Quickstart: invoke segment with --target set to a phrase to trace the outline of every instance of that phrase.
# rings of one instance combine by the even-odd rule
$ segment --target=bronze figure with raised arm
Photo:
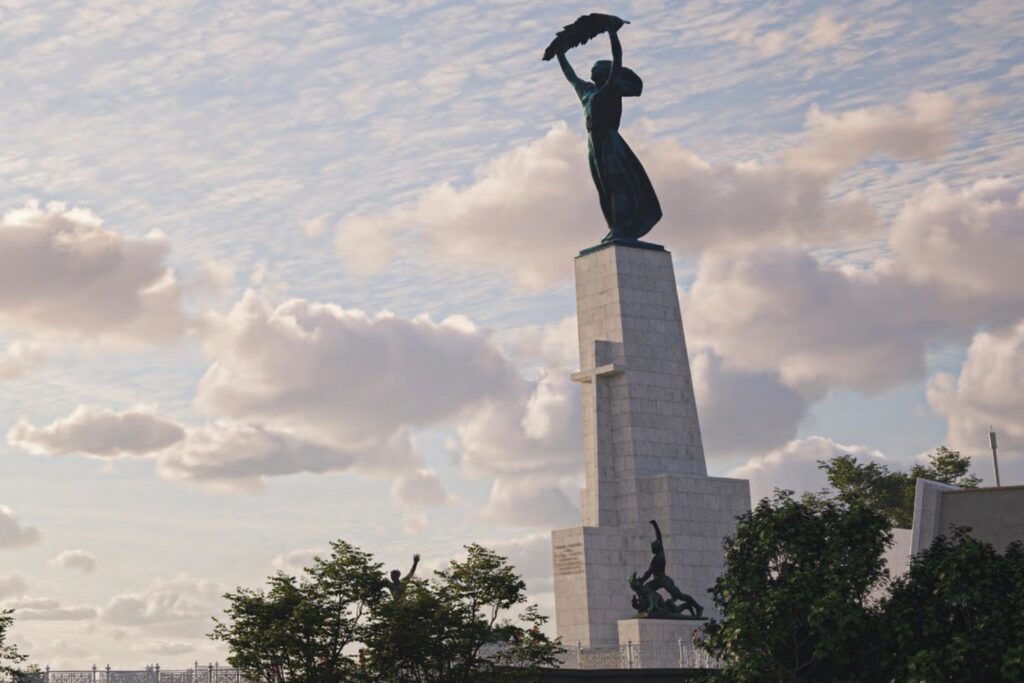
[[[662,535],[656,520],[650,520],[650,524],[654,527],[656,539],[651,545],[653,556],[648,569],[639,579],[639,583],[643,584],[644,589],[652,592],[662,588],[670,594],[669,607],[680,611],[684,609],[688,611],[695,617],[701,617],[704,609],[690,596],[682,592],[665,572],[666,568],[666,559]]]
[[[573,87],[583,107],[588,135],[588,152],[591,175],[599,196],[599,203],[609,230],[603,241],[636,241],[649,232],[662,216],[659,200],[643,166],[618,131],[621,120],[623,98],[641,95],[643,83],[635,73],[622,65],[622,48],[617,31],[626,23],[617,17],[593,14],[582,17],[560,34],[548,49],[557,59],[566,78]],[[566,57],[565,49],[586,40],[587,33],[577,34],[575,42],[562,38],[584,21],[592,34],[595,24],[608,33],[611,45],[612,60],[599,60],[592,66],[589,82],[579,78]]]
[[[399,599],[403,597],[408,582],[413,578],[420,559],[420,554],[414,554],[413,563],[408,573],[402,578],[400,570],[396,569],[390,572],[390,579],[384,580],[384,588],[389,590],[393,599]]]

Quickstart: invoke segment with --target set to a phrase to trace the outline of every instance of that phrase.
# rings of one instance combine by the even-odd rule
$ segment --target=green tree
[[[15,645],[6,641],[14,620],[13,616],[14,610],[6,610],[0,610],[0,673],[18,680],[22,673],[18,666],[27,659],[27,656],[20,653]]]
[[[980,479],[970,474],[970,459],[941,445],[934,454],[930,454],[926,465],[915,464],[908,473],[891,470],[886,466],[873,462],[860,465],[852,455],[837,456],[828,461],[819,461],[819,468],[826,472],[829,483],[835,490],[840,499],[850,503],[859,503],[885,514],[896,528],[908,528],[912,526],[916,479],[923,478],[964,487],[974,487],[980,483]]]
[[[706,624],[701,645],[726,665],[726,675],[738,681],[874,681],[876,660],[870,654],[876,616],[868,603],[869,593],[885,579],[883,552],[893,542],[887,517],[859,502],[808,496],[796,500],[791,492],[781,490],[739,518],[734,535],[725,541],[725,569],[711,590],[715,606],[723,616]]]
[[[546,620],[533,605],[524,607],[516,622],[506,617],[510,611],[526,603],[525,584],[505,558],[481,546],[474,544],[466,547],[467,555],[465,561],[453,561],[430,581],[413,581],[402,599],[386,601],[378,607],[366,631],[365,665],[368,674],[374,681],[467,683],[479,681],[519,680],[530,669],[554,664],[560,648],[540,630]]]
[[[215,627],[210,636],[227,644],[230,650],[229,662],[250,676],[266,683],[331,683],[352,680],[357,674],[358,664],[343,650],[359,640],[371,607],[381,599],[380,590],[384,580],[380,564],[373,562],[370,555],[343,541],[332,542],[330,557],[315,558],[313,566],[306,568],[301,578],[280,573],[269,578],[267,591],[240,588],[223,596],[229,601],[226,621],[215,620]]]
[[[878,653],[887,657],[889,679],[902,681],[942,681],[987,682],[1024,680],[1024,550],[1019,542],[1010,546],[1001,554],[990,545],[969,536],[966,529],[958,529],[949,537],[937,537],[930,547],[915,557],[906,575],[895,579],[882,606],[883,615],[880,633],[889,645]]]

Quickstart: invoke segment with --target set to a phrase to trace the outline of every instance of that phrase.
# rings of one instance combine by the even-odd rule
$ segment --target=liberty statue
[[[610,231],[601,242],[617,240],[636,241],[649,232],[662,216],[659,200],[642,164],[618,132],[621,118],[623,97],[635,97],[641,95],[643,84],[639,76],[622,65],[622,49],[617,32],[626,22],[617,17],[601,14],[584,15],[560,32],[545,52],[544,60],[556,56],[566,78],[574,88],[583,106],[587,131],[590,172],[598,193],[601,209]],[[588,40],[603,32],[608,32],[611,45],[612,60],[598,60],[591,69],[591,82],[577,77],[565,54],[567,50]]]

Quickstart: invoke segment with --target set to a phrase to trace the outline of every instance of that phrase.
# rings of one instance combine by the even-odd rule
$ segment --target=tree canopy
[[[17,647],[12,643],[8,642],[9,631],[14,622],[14,609],[0,610],[0,674],[9,676],[17,680],[21,673],[19,665],[27,659],[26,655],[20,653]]]
[[[908,572],[892,582],[889,595],[881,605],[882,623],[880,630],[886,636],[887,648],[880,653],[889,660],[889,673],[894,681],[1024,681],[1024,551],[1020,543],[1011,544],[1002,554],[988,544],[971,537],[967,529],[960,528],[948,537],[939,537],[925,550],[913,559]]]
[[[735,533],[725,541],[725,570],[710,591],[716,608],[723,615],[704,626],[703,647],[726,664],[729,674],[741,681],[816,681],[872,680],[861,645],[872,636],[872,617],[868,602],[869,593],[885,579],[883,552],[892,542],[887,517],[860,503],[806,496],[800,500],[785,491],[761,500],[754,509],[739,518]]]
[[[940,537],[914,558],[907,573],[888,582],[882,553],[892,540],[887,517],[861,501],[808,495],[796,500],[790,492],[778,492],[774,498],[762,500],[755,509],[739,518],[735,533],[725,541],[725,570],[711,591],[721,617],[706,624],[701,645],[726,665],[726,679],[745,682],[962,681],[1024,681],[1024,550],[1019,542],[1001,552],[960,529],[948,537]]]
[[[982,481],[970,473],[970,459],[941,445],[935,453],[928,456],[928,465],[916,464],[907,472],[898,471],[876,462],[861,464],[851,455],[837,456],[828,461],[819,461],[819,468],[826,472],[829,483],[835,490],[839,498],[847,502],[858,502],[886,515],[896,528],[908,528],[912,527],[916,479],[922,478],[963,487],[975,487]]]
[[[346,542],[335,541],[329,558],[317,558],[298,578],[280,572],[269,578],[266,590],[239,589],[228,594],[227,620],[217,622],[211,637],[226,642],[230,649],[229,663],[265,683],[333,683],[343,681],[468,683],[478,681],[499,681],[533,667],[553,664],[559,648],[539,629],[548,620],[526,601],[524,583],[505,558],[479,545],[466,546],[466,559],[452,561],[430,579],[410,578],[398,594],[387,595],[380,562]],[[509,618],[519,609],[518,619]]]

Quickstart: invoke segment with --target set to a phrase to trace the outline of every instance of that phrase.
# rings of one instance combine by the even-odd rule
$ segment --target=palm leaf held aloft
[[[600,34],[612,30],[619,30],[627,22],[615,16],[598,13],[591,13],[580,17],[557,33],[554,39],[545,50],[543,57],[543,61],[549,61],[558,54],[583,44]]]

